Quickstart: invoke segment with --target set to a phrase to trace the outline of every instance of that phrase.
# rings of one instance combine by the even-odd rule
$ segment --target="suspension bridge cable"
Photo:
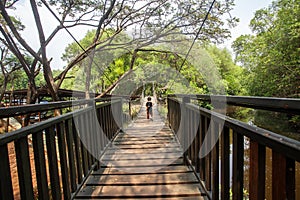
[[[206,14],[206,15],[200,27],[197,32],[195,37],[191,45],[188,50],[188,52],[187,52],[183,61],[179,69],[179,73],[180,72],[187,59],[187,58],[189,55],[196,41],[199,36],[202,29],[204,25],[206,20],[207,20],[208,16],[209,15],[216,0],[212,0],[214,1],[212,2],[208,11]]]
[[[67,32],[72,38],[75,42],[88,57],[90,57],[89,53],[85,50],[85,49],[73,35],[68,29],[62,22],[49,6],[45,1],[46,0],[42,0],[42,2],[51,13],[56,19],[60,24]],[[107,78],[110,83],[114,83],[113,82],[106,74],[102,68],[103,67],[101,67],[93,60],[91,61],[98,67],[103,70],[103,75]]]
[[[199,36],[202,29],[211,11],[216,0],[213,0],[209,8],[209,10],[208,10],[204,19],[202,22],[202,23],[196,34],[195,38],[194,38],[192,43],[189,48],[187,53],[186,54],[182,63],[180,66],[179,71],[180,72],[184,65],[196,41]],[[172,83],[170,88],[172,88],[172,87],[174,83],[174,82]],[[179,74],[177,74],[176,79],[178,75]]]

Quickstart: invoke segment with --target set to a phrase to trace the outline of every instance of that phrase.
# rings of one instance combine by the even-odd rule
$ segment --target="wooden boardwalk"
[[[166,127],[162,120],[158,114],[156,107],[154,107],[154,120],[147,120],[145,114],[145,108],[143,108],[138,118],[125,131],[125,133],[120,133],[111,146],[107,150],[101,160],[102,165],[100,169],[91,174],[75,198],[80,199],[136,199],[204,199],[200,191],[200,186],[192,170],[188,167],[184,165],[182,156],[183,152],[179,144],[170,129]]]

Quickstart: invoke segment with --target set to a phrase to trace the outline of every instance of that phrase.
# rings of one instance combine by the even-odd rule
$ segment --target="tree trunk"
[[[31,4],[32,12],[33,10],[34,17],[38,31],[41,47],[42,62],[44,74],[45,81],[46,79],[47,86],[52,97],[53,101],[58,101],[59,99],[57,92],[58,91],[56,86],[54,80],[50,64],[47,59],[46,52],[46,43],[42,25],[37,7],[36,2],[35,0],[30,0]]]
[[[36,102],[38,94],[37,96],[37,90],[36,85],[34,80],[34,76],[30,77],[27,78],[29,78],[28,82],[27,95],[26,100],[26,104],[34,104]],[[24,118],[22,126],[24,127],[29,125],[30,119],[30,114],[26,114],[24,117]]]

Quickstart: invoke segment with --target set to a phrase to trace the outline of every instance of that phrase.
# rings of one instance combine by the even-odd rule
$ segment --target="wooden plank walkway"
[[[147,120],[145,114],[145,108],[143,108],[137,120],[133,123],[122,133],[116,138],[111,146],[107,150],[101,160],[102,165],[100,169],[92,173],[75,198],[76,199],[132,199],[191,199],[204,199],[200,191],[200,186],[195,175],[191,169],[184,165],[182,156],[183,152],[179,144],[170,129],[166,127],[159,115],[156,107],[153,108],[154,120]]]

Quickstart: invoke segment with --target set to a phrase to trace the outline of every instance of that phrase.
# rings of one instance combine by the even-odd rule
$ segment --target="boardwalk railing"
[[[0,156],[1,160],[0,173],[0,199],[16,199],[20,198],[25,199],[70,199],[76,192],[79,187],[93,169],[97,168],[99,164],[98,160],[106,147],[119,131],[122,126],[122,99],[99,99],[79,101],[51,103],[44,105],[40,105],[9,108],[0,110],[0,116],[5,117],[52,109],[59,109],[73,106],[77,107],[77,110],[22,128],[13,132],[2,134],[0,136]]]
[[[201,95],[194,96],[178,95],[168,96],[168,117],[169,125],[178,136],[180,142],[185,150],[186,161],[193,166],[193,168],[198,175],[199,180],[203,185],[210,199],[244,199],[244,186],[249,184],[249,195],[245,198],[256,199],[265,199],[266,187],[266,147],[270,148],[272,152],[272,187],[272,199],[296,199],[295,193],[296,187],[296,183],[299,184],[299,180],[296,180],[295,171],[295,163],[300,161],[300,142],[257,127],[251,126],[247,124],[201,107],[189,102],[194,101],[210,101],[211,97],[216,102],[233,105],[263,109],[296,114],[300,114],[300,100],[296,99],[266,98],[236,97],[215,96]],[[249,170],[249,178],[244,179],[245,170]],[[205,151],[209,153],[205,156]],[[248,153],[249,157],[244,155]],[[243,164],[248,162],[247,166]]]

